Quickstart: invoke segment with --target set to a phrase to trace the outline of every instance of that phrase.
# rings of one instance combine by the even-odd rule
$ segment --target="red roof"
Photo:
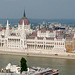
[[[64,33],[61,31],[56,31],[56,33]]]
[[[63,37],[57,37],[57,39],[63,39]]]
[[[7,29],[4,27],[2,28],[0,28],[0,31]]]
[[[41,29],[41,32],[45,33],[46,31],[46,29]]]
[[[29,25],[30,24],[29,20],[25,17],[21,19],[19,23],[21,26],[23,23],[24,20],[24,25]]]
[[[16,36],[16,34],[14,33],[12,33],[11,36]]]
[[[31,36],[37,36],[37,32],[33,32]]]
[[[44,37],[37,37],[37,39],[42,40],[43,40]]]
[[[0,31],[2,31],[2,28],[0,28]]]
[[[48,40],[54,40],[54,38],[48,37],[45,38]]]
[[[33,32],[32,34],[28,35],[28,37],[26,38],[30,39],[31,38],[35,38],[37,36],[37,32]]]
[[[3,27],[2,30],[5,30],[7,28]]]

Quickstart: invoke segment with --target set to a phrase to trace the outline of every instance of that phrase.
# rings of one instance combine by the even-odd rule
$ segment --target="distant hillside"
[[[75,24],[75,19],[29,19],[30,23],[33,24],[42,23],[43,21],[48,22],[60,23],[65,24]],[[9,19],[8,18],[10,24],[14,25],[19,23],[20,19]],[[0,24],[1,24],[5,25],[6,23],[6,21],[7,19],[0,19]]]

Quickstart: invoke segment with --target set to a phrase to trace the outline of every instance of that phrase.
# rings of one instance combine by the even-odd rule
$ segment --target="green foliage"
[[[27,62],[25,58],[22,57],[20,61],[21,71],[20,69],[21,74],[23,71],[27,71],[27,66],[26,62]]]

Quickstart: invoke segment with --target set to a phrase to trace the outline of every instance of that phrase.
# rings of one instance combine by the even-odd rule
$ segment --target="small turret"
[[[22,25],[22,30],[21,34],[22,42],[23,49],[27,48],[26,37],[26,33],[24,29],[24,19]]]
[[[39,25],[39,31],[40,29],[40,23]]]
[[[47,25],[46,29],[49,30],[49,26]]]
[[[22,28],[22,32],[21,35],[23,39],[24,36],[24,21],[23,19]]]
[[[8,37],[9,35],[9,24],[7,19],[6,31],[6,33],[5,37]]]
[[[9,24],[7,19],[7,24],[6,29],[9,29]]]

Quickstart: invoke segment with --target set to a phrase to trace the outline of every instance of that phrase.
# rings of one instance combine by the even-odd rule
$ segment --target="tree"
[[[21,69],[20,71],[22,74],[23,71],[27,71],[27,66],[26,62],[27,62],[25,58],[22,57],[20,61],[20,65]]]

